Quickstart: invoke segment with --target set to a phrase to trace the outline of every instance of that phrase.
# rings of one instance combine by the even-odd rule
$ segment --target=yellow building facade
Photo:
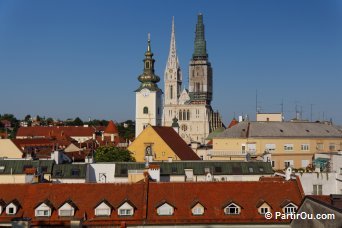
[[[190,149],[184,141],[172,127],[157,127],[148,125],[140,134],[131,144],[127,149],[132,152],[137,162],[143,162],[146,160],[146,156],[148,156],[154,161],[166,161],[171,159],[174,160],[199,160],[198,156]]]
[[[342,132],[330,125],[319,123],[273,122],[242,122],[237,125],[232,127],[213,139],[213,149],[208,154],[210,160],[241,160],[246,159],[246,155],[249,154],[253,157],[261,156],[266,152],[270,154],[272,165],[275,170],[282,169],[288,166],[295,168],[305,168],[312,164],[313,155],[316,153],[329,152],[342,150]]]

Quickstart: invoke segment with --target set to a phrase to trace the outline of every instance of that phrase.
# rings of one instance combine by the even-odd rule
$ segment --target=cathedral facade
[[[203,15],[199,13],[196,28],[196,32],[194,46],[194,52],[190,61],[189,68],[189,77],[187,89],[182,86],[183,78],[176,50],[176,46],[174,20],[172,20],[172,25],[171,40],[169,54],[164,76],[164,94],[163,117],[163,126],[172,126],[175,118],[177,118],[179,127],[179,134],[187,143],[194,142],[204,143],[209,133],[219,127],[223,126],[219,113],[214,111],[211,106],[211,102],[213,97],[213,71],[208,58],[206,47],[205,33],[203,21]]]

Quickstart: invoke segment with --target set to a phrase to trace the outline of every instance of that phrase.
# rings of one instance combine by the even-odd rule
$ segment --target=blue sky
[[[93,118],[120,120],[134,119],[135,99],[134,91],[139,85],[137,78],[144,68],[142,63],[146,46],[147,33],[151,32],[152,48],[156,62],[156,72],[162,79],[169,49],[172,16],[175,16],[177,49],[182,70],[187,83],[188,66],[193,50],[194,33],[198,12],[203,13],[206,32],[207,48],[214,71],[214,95],[213,108],[219,110],[226,124],[234,115],[249,114],[251,119],[255,119],[255,94],[258,89],[259,105],[263,112],[279,112],[283,100],[286,119],[294,117],[296,104],[298,110],[303,110],[303,117],[310,119],[310,104],[313,104],[313,119],[331,118],[338,123],[342,123],[341,87],[342,79],[342,1],[291,0],[287,1],[254,1],[186,1],[180,0],[164,1],[0,1],[0,77],[1,81],[0,98],[0,113],[11,113],[23,118],[26,114],[46,116],[62,119],[80,117],[84,119]],[[163,89],[163,79],[158,86]]]

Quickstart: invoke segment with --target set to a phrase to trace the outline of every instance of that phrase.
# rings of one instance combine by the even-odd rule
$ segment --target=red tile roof
[[[239,123],[234,117],[228,126],[228,128],[230,128]]]
[[[185,142],[173,128],[171,127],[152,126],[152,127],[156,132],[164,141],[175,153],[181,160],[200,160],[200,159],[197,155]]]
[[[118,134],[118,130],[116,126],[112,120],[110,120],[105,130],[104,129],[104,133],[111,134]]]
[[[191,223],[259,223],[289,222],[289,220],[282,221],[278,220],[266,220],[264,216],[258,213],[256,206],[260,200],[264,200],[271,206],[273,211],[282,211],[281,204],[284,200],[288,200],[299,206],[302,196],[298,187],[296,179],[291,181],[285,181],[265,182],[261,181],[255,182],[198,182],[190,183],[186,182],[178,183],[174,182],[166,183],[150,183],[149,191],[148,214],[148,222],[154,224],[172,224]],[[157,215],[155,205],[162,201],[166,201],[176,207],[174,215],[170,216],[161,216]],[[223,209],[229,202],[232,202],[242,207],[240,215],[225,215]],[[206,208],[203,216],[192,216],[190,210],[195,200]]]
[[[16,216],[9,216],[4,213],[0,214],[0,222],[8,222],[14,217],[32,218],[32,225],[69,225],[70,218],[59,217],[56,209],[52,211],[52,216],[47,218],[34,217],[34,209],[37,204],[48,200],[54,208],[59,208],[66,200],[70,200],[77,206],[76,215],[71,219],[86,219],[82,225],[120,225],[123,221],[128,225],[136,225],[151,224],[155,225],[168,224],[253,224],[280,223],[289,223],[289,220],[267,220],[258,213],[256,205],[260,204],[260,200],[265,201],[272,207],[272,211],[282,211],[281,204],[286,201],[299,205],[302,199],[297,180],[289,181],[262,181],[240,182],[168,182],[164,183],[142,182],[131,184],[26,184],[0,184],[0,198],[7,204],[16,198],[21,206]],[[99,217],[94,215],[94,207],[104,200],[114,207],[109,217]],[[134,216],[130,217],[121,217],[117,215],[118,207],[127,201],[135,207]],[[175,207],[174,215],[169,216],[160,216],[156,214],[157,207],[161,202],[165,202]],[[242,207],[241,213],[237,215],[225,215],[223,209],[230,201]],[[205,207],[204,215],[196,216],[191,215],[191,208],[196,204],[194,202],[199,203]]]
[[[16,136],[19,137],[46,137],[57,136],[61,136],[65,135],[71,137],[92,137],[92,136],[95,132],[96,131],[94,127],[72,126],[35,126],[31,127],[21,127],[19,128]]]

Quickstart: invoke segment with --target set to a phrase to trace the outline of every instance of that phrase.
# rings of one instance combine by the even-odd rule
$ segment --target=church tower
[[[199,13],[198,20],[196,26],[196,32],[194,46],[194,52],[191,59],[189,67],[189,94],[191,99],[200,103],[204,103],[210,105],[212,99],[213,89],[212,74],[212,70],[211,65],[208,59],[208,56],[206,48],[206,44],[204,27],[203,20],[203,15]]]
[[[172,25],[171,38],[169,54],[165,70],[164,77],[165,86],[164,91],[164,105],[174,105],[178,104],[178,99],[180,95],[182,82],[182,76],[180,68],[176,50],[175,30],[174,23],[174,18],[172,18]]]
[[[157,126],[161,126],[162,114],[162,93],[161,89],[159,89],[157,84],[160,80],[159,76],[155,75],[154,65],[155,61],[153,58],[153,54],[151,48],[150,36],[148,34],[148,40],[147,51],[145,52],[144,67],[143,73],[137,78],[141,83],[138,89],[135,91],[136,95],[136,109],[135,138],[139,135],[147,125]]]

